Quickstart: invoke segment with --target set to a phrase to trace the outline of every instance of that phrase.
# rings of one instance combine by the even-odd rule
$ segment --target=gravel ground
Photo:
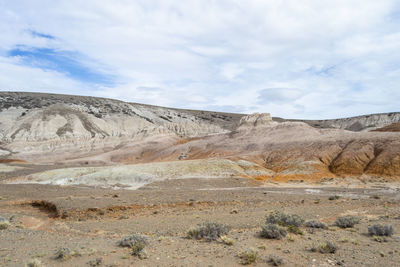
[[[400,204],[398,190],[385,188],[363,189],[262,187],[251,179],[202,179],[168,180],[151,184],[138,190],[114,190],[86,187],[63,187],[44,185],[0,185],[0,216],[10,221],[10,227],[0,231],[0,266],[22,266],[35,258],[48,266],[241,266],[239,252],[252,248],[259,254],[254,266],[268,266],[269,255],[275,255],[285,260],[285,266],[400,266]],[[269,240],[258,236],[267,214],[274,210],[300,215],[306,220],[319,220],[329,225],[329,229],[312,231],[301,225],[302,235],[290,234],[280,240]],[[233,240],[233,245],[228,245],[219,240],[209,242],[184,238],[188,229],[204,222],[216,222],[229,225],[231,229],[227,236]],[[123,237],[136,232],[149,240],[146,248],[147,260],[131,255],[129,248],[118,247],[118,243]],[[368,234],[368,225],[378,224],[393,224],[395,234],[380,243]],[[333,226],[336,218],[344,215],[352,215],[361,218],[360,223],[349,229],[343,229]],[[330,241],[339,247],[335,254],[311,252],[311,247]],[[55,259],[54,255],[62,247],[74,252],[63,261]],[[328,198],[335,195],[340,197],[334,200]]]

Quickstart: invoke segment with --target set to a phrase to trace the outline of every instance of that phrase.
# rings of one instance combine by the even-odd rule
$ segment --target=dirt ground
[[[10,221],[10,227],[0,231],[0,266],[21,266],[36,259],[46,266],[242,266],[238,253],[252,247],[257,253],[257,259],[253,266],[269,266],[268,259],[272,254],[285,260],[285,266],[400,266],[400,189],[383,187],[370,189],[344,188],[295,188],[272,186],[266,187],[251,179],[228,178],[224,179],[199,179],[169,180],[153,183],[137,190],[115,190],[86,187],[65,187],[45,185],[0,185],[0,216]],[[301,228],[303,234],[289,234],[281,240],[272,240],[259,237],[259,233],[267,215],[274,210],[300,215],[306,220],[319,220],[329,225],[327,230]],[[216,222],[231,226],[228,237],[234,240],[233,245],[227,245],[220,240],[212,241],[186,239],[186,232],[192,227],[206,222]],[[146,259],[131,255],[129,248],[118,247],[118,242],[124,237],[134,233],[147,237]],[[368,235],[368,226],[378,224],[391,224],[394,228],[394,235],[381,242]],[[360,223],[349,229],[343,229],[333,226],[336,218],[344,215],[353,215],[361,218]],[[333,242],[339,247],[335,254],[312,252],[311,248],[327,241]],[[55,253],[62,248],[67,248],[75,253],[64,260],[55,259]],[[328,200],[332,195],[338,199]]]

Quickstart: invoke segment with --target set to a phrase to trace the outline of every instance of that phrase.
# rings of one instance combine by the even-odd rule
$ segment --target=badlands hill
[[[341,178],[356,178],[363,181],[380,180],[400,180],[400,132],[389,130],[400,121],[400,113],[379,114],[334,120],[308,121],[297,121],[278,118],[271,118],[269,114],[256,114],[250,115],[175,109],[90,97],[31,93],[1,92],[0,97],[0,155],[3,162],[19,160],[34,164],[63,165],[68,168],[47,171],[14,178],[22,181],[61,184],[123,185],[137,187],[155,180],[170,178],[215,177],[244,177],[261,181],[280,182],[314,182],[329,181]]]

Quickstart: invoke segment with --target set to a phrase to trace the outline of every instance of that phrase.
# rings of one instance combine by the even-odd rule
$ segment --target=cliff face
[[[327,120],[304,120],[302,121],[314,127],[321,128],[331,128],[342,129],[352,131],[369,131],[374,130],[378,128],[384,127],[391,124],[400,122],[400,112],[391,112],[393,113],[388,113],[367,115],[347,118]]]
[[[226,132],[238,121],[238,115],[213,112],[203,112],[199,114],[195,112],[146,105],[127,103],[115,100],[89,97],[27,93],[4,93],[0,94],[0,155],[21,154],[58,153],[69,151],[75,151],[79,154],[91,152],[97,150],[112,150],[122,146],[126,143],[167,141],[174,142],[181,138],[191,138]]]
[[[399,113],[373,115],[326,121],[319,121],[318,127],[312,127],[313,123],[298,121],[284,121],[278,122],[267,113],[247,115],[174,109],[130,103],[107,99],[75,96],[20,93],[0,93],[0,158],[24,160],[34,163],[40,163],[74,165],[107,165],[181,161],[192,160],[189,170],[193,172],[195,165],[203,160],[212,159],[230,160],[237,170],[236,174],[261,180],[271,180],[282,182],[293,180],[316,181],[338,177],[386,177],[390,179],[400,179],[400,133],[394,131],[372,132],[364,131],[369,128],[385,127],[387,123],[393,126],[392,122],[399,119]],[[361,128],[360,132],[345,130],[341,128],[356,130]],[[161,164],[162,168],[175,165]],[[214,166],[219,166],[220,162],[216,161]]]

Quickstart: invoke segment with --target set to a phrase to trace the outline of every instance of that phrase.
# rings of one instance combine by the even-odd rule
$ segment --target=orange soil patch
[[[333,178],[337,177],[333,174],[331,173],[327,173],[321,172],[323,173],[319,173],[299,174],[279,174],[273,177],[272,180],[278,182],[286,182],[295,181],[314,182],[318,182],[325,178]]]
[[[16,159],[0,159],[0,163],[14,163],[25,164],[29,163],[27,161]]]
[[[201,138],[199,137],[194,137],[192,138],[182,138],[178,140],[175,144],[175,145],[179,145],[187,143],[193,141],[198,140]]]
[[[271,176],[267,175],[262,175],[258,176],[252,178],[258,181],[265,181],[271,179]]]
[[[371,131],[380,132],[400,132],[400,123],[392,123],[392,124],[385,126],[384,127],[373,130]]]

